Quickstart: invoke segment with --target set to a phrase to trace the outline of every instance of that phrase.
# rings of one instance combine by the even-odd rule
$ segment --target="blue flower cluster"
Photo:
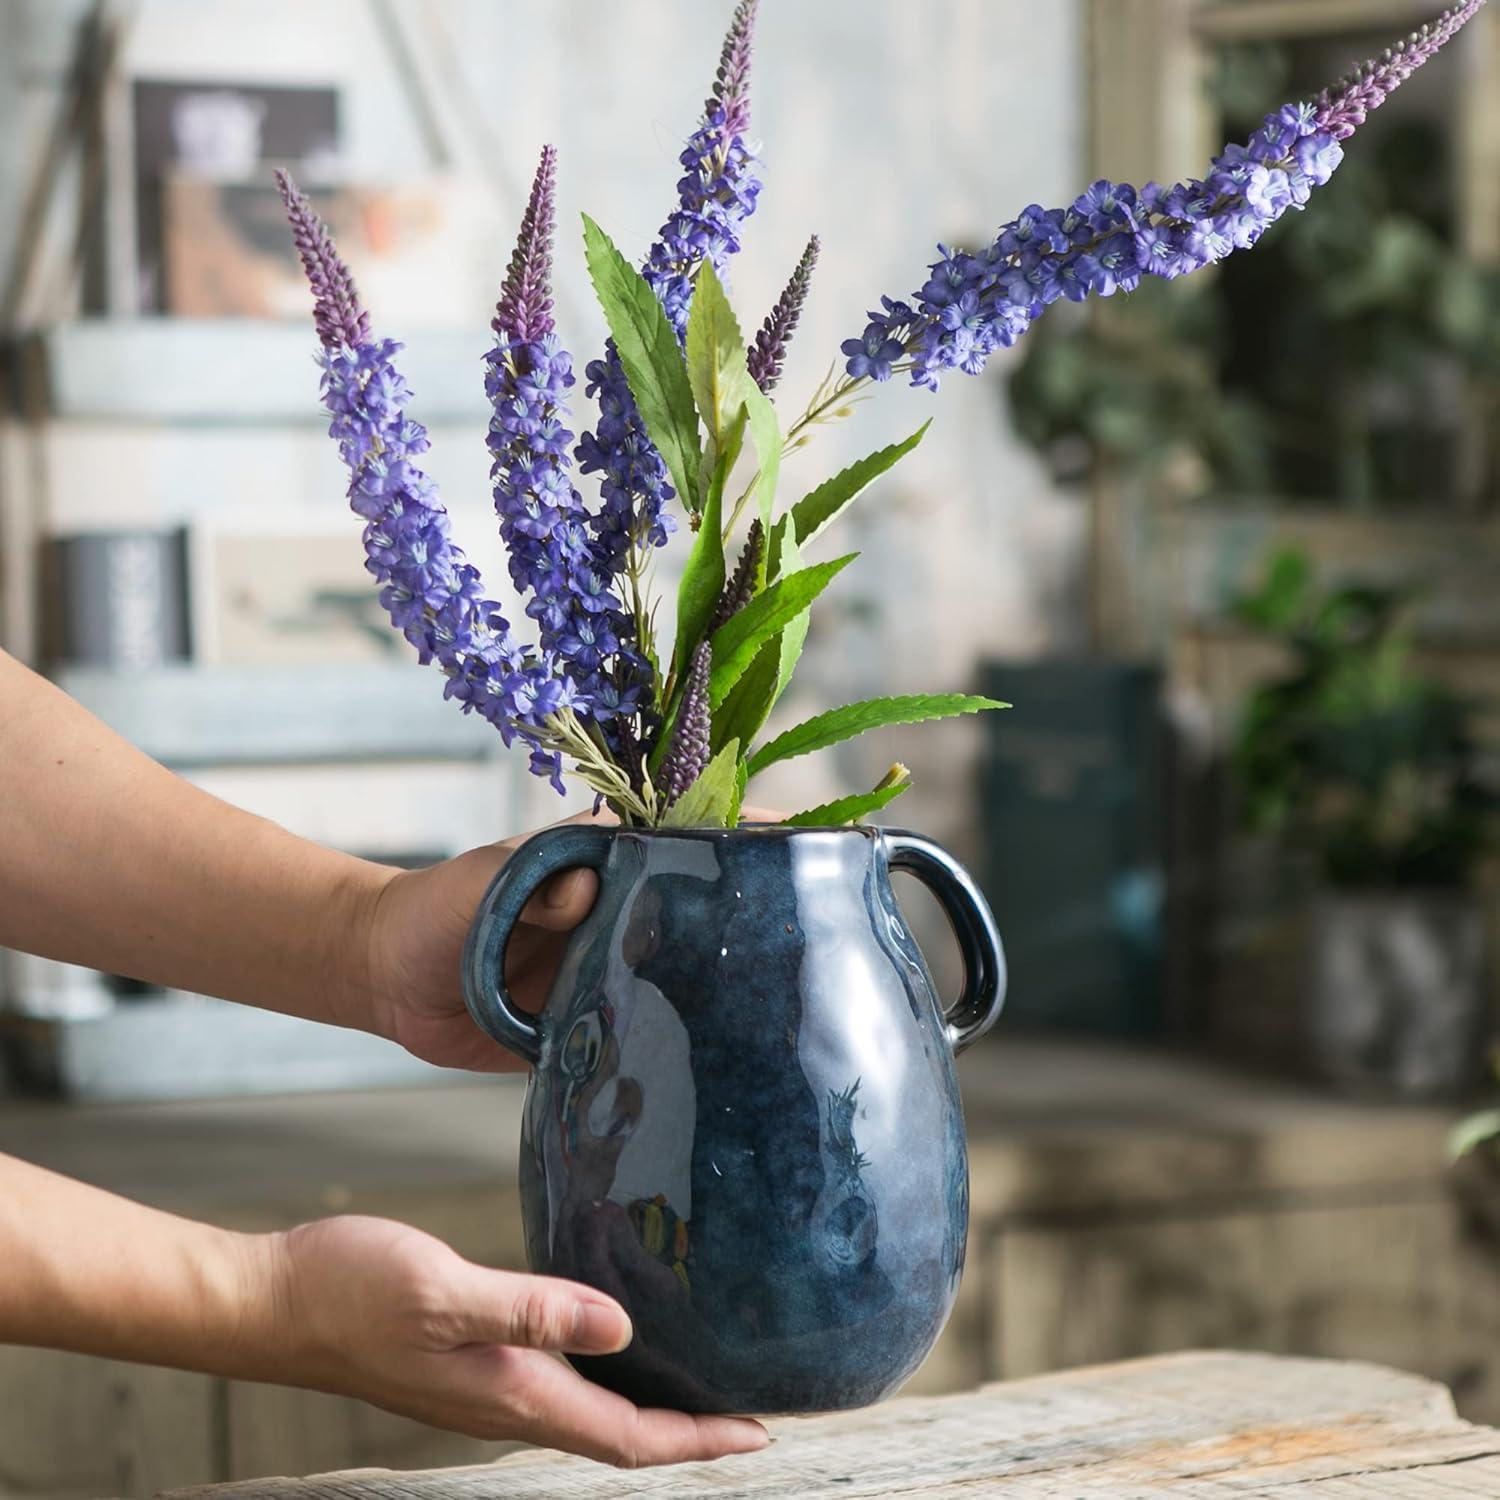
[[[1001,229],[991,244],[975,254],[941,247],[928,280],[910,303],[884,298],[860,337],[843,342],[847,373],[852,379],[888,380],[898,366],[910,371],[912,384],[936,390],[946,370],[978,374],[994,351],[1012,346],[1052,302],[1133,291],[1144,274],[1173,280],[1250,246],[1288,209],[1304,207],[1314,189],[1329,180],[1343,157],[1342,147],[1332,134],[1319,128],[1316,107],[1294,103],[1271,115],[1246,145],[1232,145],[1213,161],[1210,176],[1164,187],[1152,182],[1139,190],[1125,184],[1098,181],[1066,208],[1049,210],[1033,205]]]
[[[678,184],[679,204],[646,257],[641,274],[656,292],[680,339],[685,333],[697,266],[706,258],[722,277],[729,257],[739,250],[738,226],[753,212],[760,186],[754,153],[741,134],[725,134],[733,119],[723,103],[714,102],[679,158],[687,171]],[[664,506],[674,495],[665,464],[651,439],[634,401],[612,340],[602,358],[587,365],[587,393],[597,398],[601,416],[596,431],[584,434],[576,450],[581,473],[600,473],[603,506],[593,522],[604,554],[615,572],[623,570],[631,553],[665,545],[676,523]]]
[[[537,746],[532,732],[565,702],[569,691],[546,664],[520,646],[497,604],[483,597],[480,576],[450,537],[449,519],[430,478],[412,461],[429,447],[425,428],[404,414],[411,392],[392,361],[403,345],[390,339],[324,347],[320,354],[322,399],[332,418],[330,431],[352,476],[348,496],[352,508],[366,521],[363,533],[367,569],[380,584],[380,603],[426,663],[436,660],[447,677],[445,695],[494,723],[508,744],[518,735],[532,746],[533,767],[556,778],[561,766]]]
[[[621,691],[616,676],[637,677],[643,664],[621,641],[631,626],[598,555],[587,509],[568,476],[568,453],[574,435],[566,426],[566,392],[575,382],[569,356],[550,333],[541,339],[499,343],[488,357],[486,388],[495,409],[488,441],[493,453],[494,496],[513,583],[519,592],[533,594],[526,613],[538,622],[542,652],[565,680],[571,707],[603,723],[636,714],[640,690],[629,686]]]

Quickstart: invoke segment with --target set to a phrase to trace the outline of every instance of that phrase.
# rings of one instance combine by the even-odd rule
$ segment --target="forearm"
[[[0,1343],[24,1344],[253,1379],[274,1376],[284,1330],[276,1314],[282,1295],[279,1240],[272,1236],[239,1235],[165,1214],[1,1155],[0,1160]]]
[[[199,790],[136,750],[59,690],[0,652],[0,944],[114,973],[324,1020],[362,1024],[363,925],[390,870],[314,845]]]

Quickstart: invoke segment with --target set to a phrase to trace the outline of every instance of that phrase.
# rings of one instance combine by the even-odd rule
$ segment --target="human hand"
[[[532,835],[528,833],[468,852],[428,869],[393,873],[385,872],[354,931],[363,956],[353,966],[365,974],[351,1023],[395,1040],[416,1056],[442,1066],[481,1071],[520,1070],[526,1064],[480,1031],[470,1018],[462,995],[461,958],[469,927],[486,890],[500,868]],[[540,1011],[572,930],[587,916],[597,895],[598,879],[592,870],[580,868],[555,874],[532,896],[509,940],[505,959],[507,991],[522,1009]],[[770,809],[745,808],[746,821],[778,822],[783,815]],[[567,822],[611,824],[613,817],[584,814]]]
[[[421,1231],[381,1218],[345,1217],[315,1222],[269,1238],[279,1310],[267,1342],[273,1354],[261,1378],[345,1394],[434,1426],[485,1439],[518,1439],[629,1467],[702,1460],[758,1450],[768,1441],[764,1428],[753,1420],[644,1409],[586,1380],[546,1351],[608,1354],[628,1344],[631,1323],[616,1301],[579,1283],[479,1267]]]
[[[401,872],[387,878],[368,908],[362,939],[368,956],[367,1028],[393,1039],[422,1059],[443,1066],[482,1071],[517,1070],[526,1064],[480,1031],[469,1016],[462,994],[461,955],[473,917],[493,877],[530,836],[524,834],[466,853],[427,869]],[[540,1011],[571,930],[590,912],[597,893],[597,875],[590,869],[559,872],[541,886],[524,910],[506,948],[506,980],[509,993],[524,1010]],[[574,823],[611,822],[612,818],[583,815],[567,820]]]

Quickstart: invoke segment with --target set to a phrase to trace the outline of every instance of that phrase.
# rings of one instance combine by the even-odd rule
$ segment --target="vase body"
[[[868,1404],[896,1389],[925,1357],[947,1318],[963,1270],[968,1208],[967,1156],[953,1053],[991,1022],[1004,985],[999,950],[982,952],[994,929],[955,920],[971,981],[983,988],[957,1024],[940,1009],[925,962],[895,901],[888,876],[890,836],[870,829],[767,830],[666,832],[559,830],[592,835],[601,891],[592,913],[572,936],[533,1036],[534,1066],[524,1112],[519,1185],[531,1269],[583,1281],[616,1297],[632,1317],[635,1339],[621,1355],[573,1360],[583,1374],[644,1404],[694,1411],[778,1412],[831,1410]],[[471,939],[467,972],[471,997],[496,981],[495,904],[487,900]]]

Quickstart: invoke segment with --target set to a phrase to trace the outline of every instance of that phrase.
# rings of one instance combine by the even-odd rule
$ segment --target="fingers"
[[[787,814],[781,811],[769,809],[757,806],[743,806],[740,815],[742,823],[767,824],[778,824],[784,821]]]
[[[543,1356],[524,1356],[512,1365],[513,1390],[508,1397],[526,1424],[519,1435],[529,1440],[627,1468],[708,1460],[761,1450],[770,1440],[762,1424],[750,1419],[692,1415],[668,1410],[639,1408],[623,1398],[587,1381],[570,1368]]]
[[[501,1344],[532,1349],[598,1355],[617,1352],[626,1347],[632,1335],[630,1319],[616,1301],[589,1287],[563,1279],[493,1270],[466,1263],[451,1300],[452,1311],[443,1319],[443,1336],[455,1346],[467,1343]]]
[[[592,869],[580,868],[559,872],[543,884],[524,909],[521,920],[524,924],[552,931],[568,931],[577,926],[592,908],[598,892],[598,877]]]

